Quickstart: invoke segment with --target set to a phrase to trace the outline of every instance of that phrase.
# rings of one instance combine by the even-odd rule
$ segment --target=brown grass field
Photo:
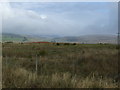
[[[118,52],[117,45],[109,44],[67,44],[39,43],[30,43],[32,44],[26,43],[21,44],[15,43],[5,43],[3,44],[2,45],[2,67],[3,71],[2,80],[2,87],[5,88],[117,88],[119,87],[119,83],[114,80],[116,75],[118,74]],[[37,68],[37,72],[36,69],[36,59],[38,64]]]

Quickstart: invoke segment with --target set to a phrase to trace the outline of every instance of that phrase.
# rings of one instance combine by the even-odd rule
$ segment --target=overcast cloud
[[[0,15],[2,12],[3,17],[2,18],[3,32],[11,33],[26,34],[48,35],[52,35],[69,36],[76,36],[88,34],[111,34],[115,35],[118,31],[118,27],[117,22],[118,18],[118,14],[117,9],[118,11],[117,3],[109,2],[97,2],[99,3],[91,2],[66,2],[61,2],[53,3],[54,2],[47,3],[49,2],[44,3],[40,2],[32,3],[34,2],[28,3],[23,2],[15,3],[11,2],[13,3],[6,3],[0,4]]]

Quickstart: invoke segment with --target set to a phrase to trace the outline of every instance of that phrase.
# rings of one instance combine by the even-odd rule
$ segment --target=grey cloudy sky
[[[117,2],[72,2],[28,2],[30,3],[26,2],[14,2],[8,3],[8,2],[0,5],[1,10],[0,13],[2,13],[3,17],[2,18],[3,32],[11,33],[26,34],[48,35],[52,35],[69,36],[76,36],[90,34],[111,34],[115,35],[118,31],[118,24],[117,26],[118,20],[118,12]]]

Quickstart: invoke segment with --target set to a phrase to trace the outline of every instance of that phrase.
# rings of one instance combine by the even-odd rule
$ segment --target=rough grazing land
[[[3,82],[3,88],[117,88],[119,83],[114,81],[114,77],[117,75],[118,71],[118,50],[116,46],[117,45],[103,44],[68,44],[61,43],[63,44],[57,43],[58,44],[48,43],[35,43],[27,44],[23,43],[19,44],[15,43],[6,43],[2,45],[3,65],[3,79],[2,84]],[[37,73],[36,70],[36,58],[38,60]]]

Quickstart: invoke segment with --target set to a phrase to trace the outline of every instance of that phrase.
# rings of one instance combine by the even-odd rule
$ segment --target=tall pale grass
[[[12,88],[116,88],[118,87],[117,83],[114,83],[112,79],[98,77],[93,75],[94,76],[89,76],[85,78],[76,76],[75,74],[73,77],[73,75],[67,72],[65,73],[54,73],[51,75],[45,75],[47,76],[41,75],[37,75],[37,74],[26,70],[22,68],[18,68],[13,70],[9,70],[9,68],[6,68],[4,74],[3,78],[4,80],[3,84],[3,88],[7,87]],[[4,78],[4,77],[8,77],[9,78]],[[9,75],[9,77],[7,76],[5,75]]]

